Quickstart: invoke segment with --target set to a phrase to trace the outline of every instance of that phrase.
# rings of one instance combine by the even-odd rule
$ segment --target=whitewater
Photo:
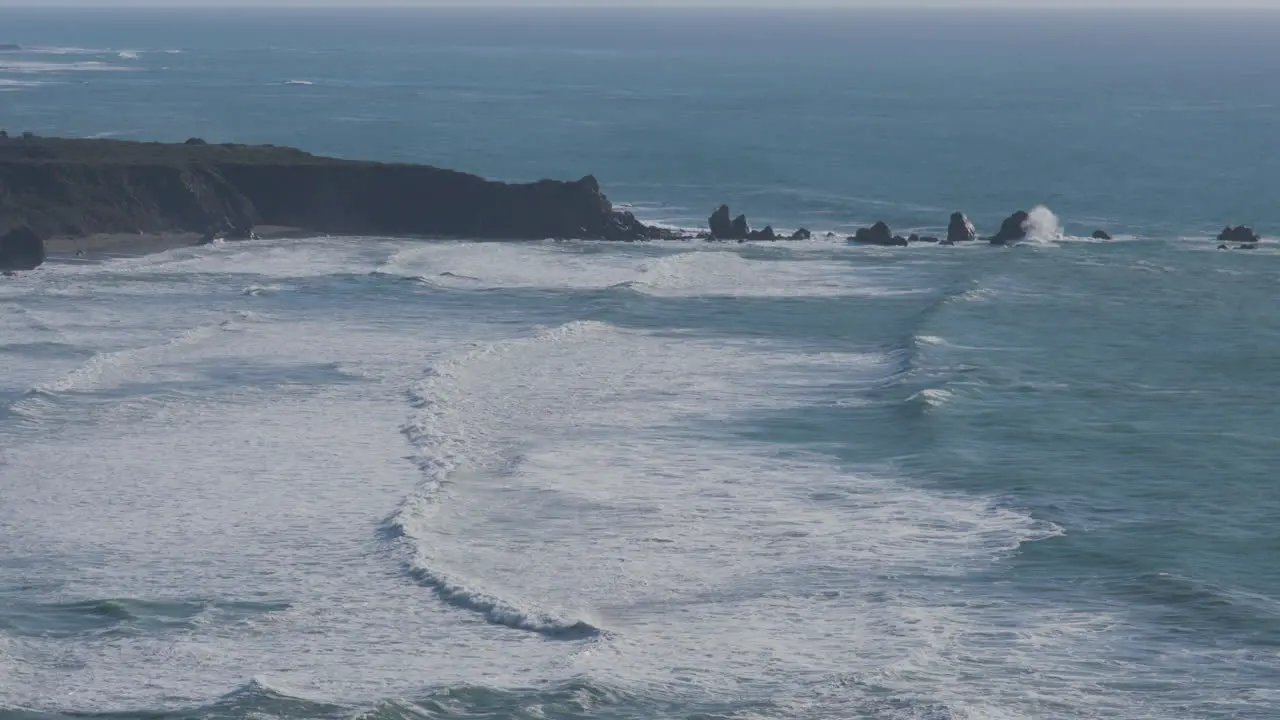
[[[3,504],[0,508],[0,715],[153,712],[210,716],[238,706],[277,716],[465,717],[491,706],[516,716],[911,717],[1195,717],[1232,700],[1206,685],[1161,693],[1141,689],[1152,675],[1193,671],[1237,679],[1242,651],[1208,645],[1176,657],[1149,652],[1164,641],[1144,614],[1105,599],[1042,592],[1026,553],[1071,538],[1061,518],[1009,493],[974,491],[913,470],[947,436],[941,418],[979,412],[994,384],[954,353],[1003,353],[948,317],[1032,294],[1012,263],[1114,265],[1129,244],[1037,243],[1027,247],[891,252],[819,241],[789,245],[414,242],[367,238],[331,238],[218,245],[100,262],[60,262],[4,282]],[[1168,263],[1202,256],[1172,243]]]

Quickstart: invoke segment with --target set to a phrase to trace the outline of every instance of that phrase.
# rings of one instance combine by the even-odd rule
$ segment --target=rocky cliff
[[[628,213],[615,212],[592,176],[571,182],[546,180],[527,184],[510,184],[430,166],[353,161],[315,156],[296,149],[266,146],[212,145],[196,140],[175,144],[36,138],[0,138],[0,233],[26,226],[42,237],[118,233],[207,232],[264,225],[286,226],[319,233],[437,236],[507,239],[564,237],[630,240],[661,236]]]

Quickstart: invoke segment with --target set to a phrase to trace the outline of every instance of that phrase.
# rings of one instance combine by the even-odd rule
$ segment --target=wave
[[[50,62],[46,61],[24,60],[11,60],[0,57],[0,72],[6,72],[22,74],[60,73],[77,72],[109,72],[128,71],[134,68],[97,61]]]
[[[310,86],[314,85],[314,81],[304,80],[288,80],[282,83],[286,85],[301,86]]]
[[[158,344],[95,353],[80,366],[51,381],[37,384],[28,391],[22,399],[10,406],[12,412],[31,421],[39,421],[51,409],[58,396],[69,393],[95,392],[119,385],[146,365],[159,360],[172,351],[204,343],[224,332],[235,332],[243,329],[246,323],[261,322],[262,316],[243,310],[229,313],[221,319],[192,327]]]
[[[927,388],[911,395],[906,402],[918,404],[926,408],[933,409],[940,408],[949,402],[953,397],[953,393],[945,388]]]
[[[147,600],[132,598],[111,598],[51,603],[8,603],[0,612],[0,629],[14,636],[68,638],[101,636],[111,634],[154,633],[189,630],[198,626],[238,621],[246,617],[287,610],[291,604],[284,602],[186,600]]]
[[[824,243],[823,252],[798,251],[792,246],[772,248],[768,257],[754,257],[762,252],[751,247],[654,243],[638,248],[577,242],[549,243],[486,243],[454,242],[409,245],[395,253],[379,268],[379,272],[413,278],[427,278],[430,284],[452,289],[521,289],[590,290],[624,289],[655,297],[848,297],[914,293],[918,290],[888,281],[873,270],[857,268],[837,254],[839,246]]]

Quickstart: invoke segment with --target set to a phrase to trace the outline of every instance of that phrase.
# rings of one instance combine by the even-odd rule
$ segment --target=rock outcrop
[[[1252,227],[1243,226],[1227,226],[1219,235],[1217,239],[1221,242],[1230,243],[1235,243],[1243,245],[1254,245],[1261,241],[1260,237]]]
[[[790,239],[792,240],[810,240],[812,236],[810,231],[804,228],[800,228],[791,234]]]
[[[45,262],[46,252],[43,239],[28,227],[18,227],[0,235],[0,271],[31,270]]]
[[[729,239],[733,232],[733,228],[729,205],[721,205],[708,217],[708,222],[712,238],[718,238]]]
[[[1102,230],[1096,230],[1091,235],[1092,239],[1103,240],[1109,240],[1113,239],[1110,234]]]
[[[749,240],[768,241],[774,241],[780,238],[779,237],[771,226],[766,226],[763,230],[757,231],[750,231],[747,236]]]
[[[752,234],[745,215],[740,215],[730,220],[730,209],[728,205],[722,205],[713,212],[708,221],[711,233],[711,240],[746,240]]]
[[[265,146],[145,143],[100,139],[0,138],[0,220],[6,223],[0,230],[25,225],[41,237],[103,233],[207,232],[211,229],[242,231],[260,225],[291,227],[320,234],[465,237],[491,239],[583,238],[617,240],[639,240],[665,236],[671,232],[646,226],[629,213],[615,211],[592,175],[572,182],[547,180],[516,185],[429,166],[352,161],[314,156],[296,149]]]
[[[951,215],[946,238],[948,244],[954,244],[960,242],[966,242],[975,240],[977,235],[975,226],[965,214],[960,212],[956,212]]]
[[[853,237],[849,238],[849,242],[884,246],[904,246],[908,244],[906,239],[893,235],[891,230],[887,224],[881,221],[868,228],[859,228]]]
[[[1027,237],[1026,225],[1030,215],[1024,211],[1017,211],[1003,222],[999,232],[990,238],[990,243],[994,245],[1004,245],[1017,243]]]

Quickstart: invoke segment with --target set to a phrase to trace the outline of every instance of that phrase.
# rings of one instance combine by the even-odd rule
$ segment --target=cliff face
[[[361,162],[318,157],[294,149],[258,146],[140,143],[106,140],[0,139],[0,232],[26,225],[42,236],[181,231],[202,233],[214,228],[276,225],[337,234],[421,235],[506,239],[569,237],[625,240],[649,237],[653,232],[625,213],[616,213],[592,176],[574,182],[548,181],[512,185],[427,166]]]

